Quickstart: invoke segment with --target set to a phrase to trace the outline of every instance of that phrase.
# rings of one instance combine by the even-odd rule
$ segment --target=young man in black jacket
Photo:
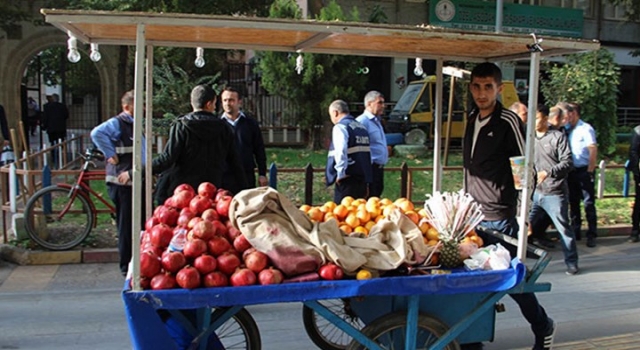
[[[164,172],[164,176],[170,176],[166,181],[166,187],[158,190],[156,197],[161,204],[167,198],[172,195],[174,190],[179,184],[188,183],[195,189],[203,182],[211,182],[217,187],[223,187],[223,173],[226,168],[232,172],[239,183],[244,186],[246,181],[238,154],[235,150],[236,144],[234,134],[230,127],[213,113],[215,108],[216,96],[215,92],[209,85],[198,85],[191,91],[191,104],[193,108],[193,112],[179,118],[171,127],[168,141],[163,153],[153,160],[153,174]]]
[[[515,113],[505,108],[497,99],[502,89],[502,75],[500,69],[492,63],[481,63],[474,68],[471,75],[470,90],[476,106],[470,113],[465,133],[463,146],[464,184],[465,190],[481,205],[485,217],[482,226],[517,238],[519,229],[516,217],[516,209],[518,205],[518,194],[515,188],[509,158],[523,155],[525,143],[524,134],[524,125]],[[531,325],[535,338],[534,350],[544,350],[552,348],[556,325],[546,314],[533,293],[509,294],[519,306],[523,315]],[[482,348],[481,344],[469,344],[462,349],[473,349]]]
[[[242,165],[246,181],[245,185],[239,184],[234,173],[229,169],[225,172],[224,181],[225,187],[235,194],[242,190],[256,187],[255,167],[257,167],[259,176],[258,181],[259,186],[268,186],[268,180],[266,174],[266,157],[265,148],[260,127],[256,120],[248,117],[240,110],[241,100],[241,95],[237,90],[231,87],[226,87],[221,94],[222,107],[224,111],[221,118],[230,125],[234,132],[236,140],[236,150],[242,159]]]

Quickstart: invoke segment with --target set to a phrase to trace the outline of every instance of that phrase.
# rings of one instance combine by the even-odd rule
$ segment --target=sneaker
[[[536,342],[532,350],[551,350],[553,346],[555,333],[556,333],[557,327],[556,323],[550,319],[551,323],[551,328],[544,336],[540,337],[536,336]]]
[[[630,243],[635,243],[640,241],[640,238],[638,234],[634,235],[633,234],[629,236],[628,241]]]
[[[575,275],[579,273],[579,269],[577,265],[575,265],[571,264],[567,266],[566,274],[569,275]]]
[[[596,238],[594,237],[587,237],[587,241],[586,246],[591,248],[596,247]]]

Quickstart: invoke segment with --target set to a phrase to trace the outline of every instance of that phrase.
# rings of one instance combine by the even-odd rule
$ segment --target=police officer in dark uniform
[[[371,157],[370,152],[369,135],[367,129],[350,115],[347,103],[341,100],[336,100],[329,105],[329,115],[334,126],[332,130],[332,141],[329,151],[326,169],[326,183],[328,187],[335,183],[334,202],[340,203],[344,197],[349,196],[356,198],[367,198],[368,186],[372,181]]]

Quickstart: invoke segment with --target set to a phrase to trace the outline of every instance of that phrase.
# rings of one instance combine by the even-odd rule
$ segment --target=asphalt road
[[[98,349],[130,349],[131,345],[120,293],[123,283],[116,264],[92,264],[37,266],[17,266],[4,262],[0,262],[0,349]],[[551,251],[554,258],[538,281],[552,282],[552,292],[539,294],[540,301],[558,325],[556,349],[640,349],[640,302],[640,244],[629,244],[624,237],[600,238],[598,247],[592,249],[584,247],[584,242],[579,242],[581,274],[574,276],[565,275],[561,250],[557,248]],[[301,319],[301,305],[296,303],[252,306],[248,308],[259,326],[264,350],[316,349],[304,333]],[[533,341],[528,325],[510,298],[503,298],[507,311],[498,314],[495,326],[495,342],[484,345],[487,350],[530,349]]]

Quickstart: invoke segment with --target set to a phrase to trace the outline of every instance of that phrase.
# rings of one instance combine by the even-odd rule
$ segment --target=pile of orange
[[[415,211],[414,204],[406,198],[399,198],[393,201],[387,198],[372,197],[368,199],[355,199],[347,195],[339,204],[332,201],[327,202],[320,206],[315,206],[303,205],[299,208],[308,215],[312,221],[319,222],[325,222],[331,220],[336,220],[340,228],[345,234],[359,233],[367,236],[371,229],[378,221],[387,216],[395,209],[399,209],[403,213],[411,220],[419,226],[420,220],[425,216],[421,214],[423,209],[418,212]]]

